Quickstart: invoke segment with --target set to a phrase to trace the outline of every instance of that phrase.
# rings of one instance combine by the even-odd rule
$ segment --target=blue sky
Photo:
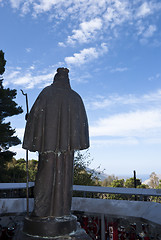
[[[17,88],[16,102],[26,111],[24,98],[19,89],[23,89],[28,95],[30,108],[41,90],[46,86],[52,83],[53,77],[57,68],[62,66],[70,68],[70,78],[72,88],[81,95],[85,105],[89,121],[90,139],[91,146],[89,150],[92,160],[91,167],[96,169],[99,165],[107,174],[124,175],[132,174],[134,169],[139,174],[149,174],[154,171],[159,174],[161,173],[161,13],[161,2],[156,0],[58,0],[0,0],[0,48],[4,51],[7,62],[4,77],[4,87]],[[16,128],[18,136],[22,139],[25,125],[24,114],[10,118],[12,126]],[[11,149],[17,152],[16,158],[25,157],[25,151],[18,146]],[[38,156],[31,153],[29,158],[35,158]]]

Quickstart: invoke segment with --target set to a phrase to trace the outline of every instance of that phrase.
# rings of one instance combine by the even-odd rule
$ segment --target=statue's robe
[[[26,126],[23,144],[23,148],[35,152],[35,151],[42,152],[52,151],[55,152],[64,152],[74,150],[78,150],[85,149],[89,147],[89,142],[88,127],[87,118],[84,106],[81,97],[74,91],[69,87],[58,86],[54,82],[52,85],[45,88],[40,94],[34,104],[29,114]]]
[[[89,148],[89,138],[87,117],[82,99],[76,92],[72,90],[69,84],[62,84],[58,82],[54,82],[51,86],[46,87],[40,94],[34,104],[29,114],[26,125],[23,143],[23,148],[33,152],[38,151],[39,153],[39,164],[35,184],[35,198],[34,215],[41,217],[53,216],[58,217],[71,214],[70,213],[72,194],[73,166],[74,151]]]

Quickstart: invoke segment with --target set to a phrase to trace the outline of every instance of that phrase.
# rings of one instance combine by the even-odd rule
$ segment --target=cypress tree
[[[12,128],[10,122],[5,122],[5,119],[12,116],[17,115],[23,112],[22,108],[19,106],[17,104],[14,100],[16,97],[17,93],[16,89],[4,88],[3,85],[3,78],[2,76],[5,71],[5,67],[6,61],[4,57],[4,53],[1,49],[0,52],[0,182],[4,182],[7,180],[6,177],[6,163],[12,160],[12,157],[16,154],[8,149],[12,146],[15,146],[21,143],[20,139],[16,136],[14,135],[16,130]]]

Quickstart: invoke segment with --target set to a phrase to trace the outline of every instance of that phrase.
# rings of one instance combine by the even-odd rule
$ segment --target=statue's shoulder
[[[76,98],[81,99],[80,95],[75,91],[72,89],[71,90],[71,94],[76,97]]]
[[[44,97],[46,95],[47,97],[52,90],[52,84],[48,86],[47,86],[41,91],[39,95],[40,97]]]

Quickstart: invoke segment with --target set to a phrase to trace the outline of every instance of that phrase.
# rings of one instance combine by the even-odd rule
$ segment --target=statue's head
[[[54,81],[56,82],[57,81],[67,81],[68,80],[69,82],[69,77],[68,76],[69,70],[66,68],[59,68],[58,67],[57,72],[54,77]]]

